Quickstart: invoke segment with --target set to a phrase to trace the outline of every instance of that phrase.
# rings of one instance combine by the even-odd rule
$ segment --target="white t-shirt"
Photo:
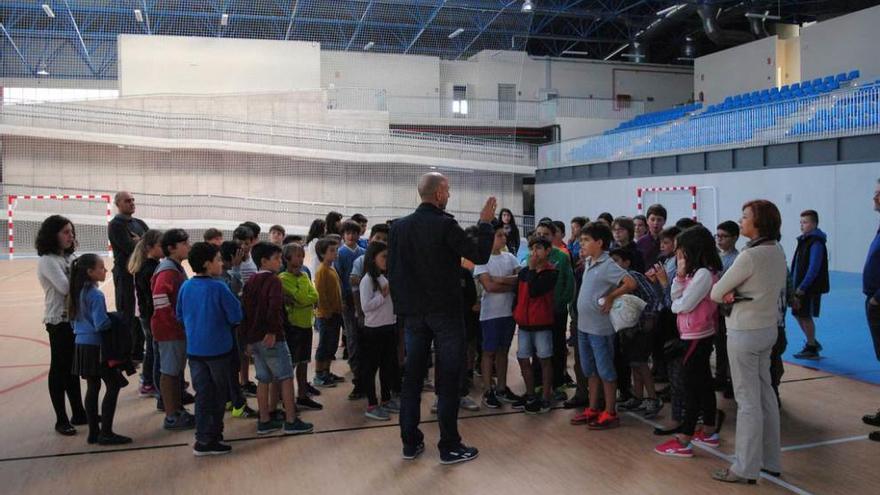
[[[483,321],[498,318],[512,316],[512,309],[515,298],[515,292],[492,293],[484,290],[481,301],[480,320]],[[476,265],[474,271],[474,276],[479,284],[479,276],[484,273],[488,273],[490,276],[501,277],[514,275],[519,266],[517,258],[512,254],[508,252],[503,252],[500,254],[491,256],[489,262],[485,265]]]

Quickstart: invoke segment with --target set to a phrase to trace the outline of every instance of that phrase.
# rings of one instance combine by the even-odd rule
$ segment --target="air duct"
[[[702,4],[696,6],[696,9],[702,21],[703,28],[706,35],[714,44],[721,46],[731,46],[749,42],[755,40],[755,36],[751,32],[727,30],[722,29],[718,23],[717,18],[720,11],[720,7]]]

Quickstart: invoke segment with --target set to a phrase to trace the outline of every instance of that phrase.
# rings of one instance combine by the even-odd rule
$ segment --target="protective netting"
[[[657,203],[661,204],[667,209],[667,225],[672,225],[681,218],[692,218],[712,229],[718,224],[717,199],[717,190],[713,187],[696,187],[696,210],[693,206],[693,193],[690,186],[676,186],[654,187],[646,186],[642,191],[641,203],[642,207],[642,213],[646,214],[650,205]]]

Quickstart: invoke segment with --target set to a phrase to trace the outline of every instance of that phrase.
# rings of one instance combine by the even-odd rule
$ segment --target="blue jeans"
[[[429,314],[427,315],[409,315],[405,317],[406,345],[405,373],[401,395],[400,425],[403,444],[407,446],[414,446],[423,441],[424,435],[419,429],[422,381],[426,375],[431,341],[435,343],[437,377],[435,388],[438,399],[438,420],[440,432],[439,451],[445,452],[458,448],[462,442],[457,427],[459,404],[459,389],[464,369],[466,351],[464,323],[461,314]]]
[[[228,398],[228,389],[231,361],[230,356],[206,360],[193,359],[189,361],[193,387],[195,391],[195,413],[196,427],[195,438],[198,443],[209,444],[215,441],[219,441],[223,432],[223,419],[225,411],[225,404]]]
[[[603,336],[590,334],[579,331],[578,336],[578,348],[582,370],[585,377],[599,376],[602,381],[611,382],[617,379],[614,361],[614,335]]]

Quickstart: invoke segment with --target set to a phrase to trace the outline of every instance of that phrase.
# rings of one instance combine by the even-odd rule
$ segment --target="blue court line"
[[[794,359],[793,355],[801,350],[806,340],[796,320],[789,314],[786,320],[786,332],[789,346],[783,356],[784,360],[798,365],[875,384],[880,384],[880,363],[875,355],[873,345],[865,316],[864,305],[865,298],[862,292],[862,277],[860,273],[830,272],[831,292],[822,297],[820,317],[816,319],[817,338],[824,348],[818,361]]]

